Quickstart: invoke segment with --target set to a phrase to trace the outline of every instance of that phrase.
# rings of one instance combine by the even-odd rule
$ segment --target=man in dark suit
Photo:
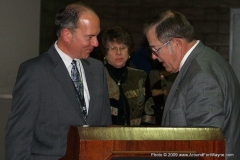
[[[105,74],[103,65],[101,62],[89,57],[90,53],[98,44],[97,36],[100,31],[100,20],[96,13],[87,5],[80,3],[74,3],[60,10],[56,17],[55,21],[56,31],[58,39],[46,53],[25,62],[20,65],[16,83],[14,88],[13,95],[12,110],[6,128],[6,160],[13,160],[20,159],[25,160],[29,159],[48,160],[55,160],[64,156],[66,151],[67,143],[67,135],[70,125],[80,126],[83,125],[111,125],[111,117],[109,99]],[[79,97],[71,77],[73,67],[71,63],[75,60],[77,67],[84,89],[84,103],[80,103]],[[83,115],[83,106],[87,110]]]
[[[164,110],[162,122],[162,126],[193,126],[218,127],[222,129],[226,140],[226,154],[227,152],[226,159],[240,159],[240,92],[239,83],[233,70],[229,63],[224,59],[214,50],[206,46],[200,41],[194,39],[194,30],[192,26],[182,14],[174,11],[167,11],[158,15],[145,26],[145,33],[152,51],[152,58],[158,59],[169,72],[178,72],[177,76],[167,98]]]

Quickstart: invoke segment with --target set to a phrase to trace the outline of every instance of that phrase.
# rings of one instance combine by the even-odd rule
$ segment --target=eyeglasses
[[[118,50],[121,51],[126,51],[127,49],[127,47],[126,46],[118,47],[114,47],[116,46],[112,47],[108,47],[108,50],[113,52],[117,52]]]
[[[152,49],[152,54],[154,54],[157,58],[158,56],[157,52],[171,41],[171,40],[168,41],[164,43],[164,44],[154,51]]]

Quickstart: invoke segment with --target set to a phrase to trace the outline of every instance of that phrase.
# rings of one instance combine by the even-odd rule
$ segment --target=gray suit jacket
[[[194,126],[217,127],[221,128],[223,130],[226,141],[226,153],[230,154],[234,154],[234,157],[226,157],[230,159],[239,159],[240,155],[240,92],[239,83],[234,72],[228,62],[223,59],[220,54],[211,49],[200,42],[189,56],[178,74],[168,95],[164,110],[163,116],[162,125],[167,126]]]
[[[53,45],[45,54],[27,61],[20,65],[16,83],[14,89],[13,94],[12,111],[9,118],[6,130],[6,159],[8,160],[25,159],[40,159],[44,160],[53,159],[58,159],[66,154],[67,135],[70,125],[84,125],[84,121],[80,110],[74,86],[65,65]],[[87,59],[82,61],[86,76],[86,78],[90,95],[90,99],[87,122],[87,125],[111,125],[111,117],[109,99],[104,67],[102,63],[92,58]]]

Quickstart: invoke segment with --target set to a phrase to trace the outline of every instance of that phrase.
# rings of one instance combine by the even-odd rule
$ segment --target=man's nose
[[[100,44],[99,43],[97,39],[97,37],[93,37],[91,43],[94,47],[96,47]]]

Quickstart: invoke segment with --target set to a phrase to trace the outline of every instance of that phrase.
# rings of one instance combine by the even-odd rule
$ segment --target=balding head
[[[79,18],[81,18],[82,13],[87,12],[91,12],[91,13],[96,15],[97,16],[96,12],[89,6],[85,4],[80,2],[78,2],[70,4],[64,8],[60,9],[55,18],[55,28],[57,37],[59,37],[62,29],[67,28],[73,33],[75,28],[79,27],[78,24]]]

